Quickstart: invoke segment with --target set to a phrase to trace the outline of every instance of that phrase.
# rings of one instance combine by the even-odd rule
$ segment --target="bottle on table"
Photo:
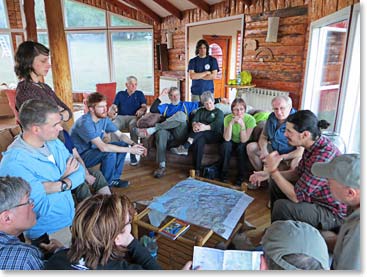
[[[241,79],[241,73],[242,72],[238,71],[236,77],[236,81],[237,85],[241,85],[242,80]]]
[[[149,240],[147,240],[147,248],[151,255],[154,259],[157,259],[158,251],[158,245],[156,239],[155,234],[152,230],[150,233],[149,231]]]

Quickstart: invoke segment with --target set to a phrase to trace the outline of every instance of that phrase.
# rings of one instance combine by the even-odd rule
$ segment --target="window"
[[[14,56],[11,37],[11,30],[8,23],[8,16],[6,10],[5,0],[0,0],[0,85],[5,82],[8,86],[14,84],[18,81],[14,72]]]
[[[7,18],[7,14],[5,9],[5,5],[4,1],[6,0],[0,0],[0,29],[3,28],[8,28],[8,23],[6,19]]]
[[[115,78],[118,90],[126,89],[125,85],[127,76],[134,75],[138,80],[138,89],[143,91],[146,94],[154,95],[153,84],[153,59],[152,36],[152,32],[139,32],[128,31],[124,32],[112,32],[112,45],[114,65]]]
[[[72,79],[73,91],[95,91],[95,87],[96,83],[103,83],[116,81],[118,90],[125,89],[126,77],[132,75],[138,77],[138,89],[143,91],[147,95],[154,95],[153,64],[153,35],[152,26],[133,20],[109,13],[103,10],[70,0],[65,0],[64,12]]]
[[[329,130],[340,134],[347,146],[347,152],[360,152],[360,47],[360,32],[359,5],[356,4],[312,23],[310,29],[309,51],[308,56],[302,105],[302,109],[310,109],[318,115],[319,119],[324,119],[331,123]],[[354,9],[351,17],[351,10],[351,9]]]
[[[102,83],[109,82],[109,69],[106,36],[106,32],[82,33],[71,32],[67,34],[67,38],[69,51],[69,56],[71,67],[71,72],[73,84],[73,89],[77,91],[90,91],[94,92],[97,83]]]

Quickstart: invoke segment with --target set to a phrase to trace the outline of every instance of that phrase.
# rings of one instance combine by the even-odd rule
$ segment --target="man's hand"
[[[168,88],[164,88],[161,92],[159,96],[159,98],[161,101],[167,96],[168,98],[168,94],[169,90]]]
[[[112,120],[115,119],[118,114],[118,107],[114,104],[112,104],[109,109],[108,113],[108,117]]]
[[[50,241],[51,242],[47,244],[45,243],[40,243],[40,247],[46,251],[48,253],[52,253],[52,254],[59,248],[64,247],[64,245],[59,241],[55,239],[51,239]]]
[[[266,156],[266,157],[264,160],[264,167],[267,172],[269,172],[269,173],[274,171],[277,170],[278,167],[280,163],[283,159],[281,155],[276,151],[273,151],[273,152]]]
[[[130,153],[136,155],[146,155],[147,151],[147,149],[143,146],[139,144],[136,144],[130,148]]]
[[[146,110],[145,108],[141,108],[137,110],[135,116],[136,114],[137,118],[139,118],[145,114]]]
[[[79,164],[79,163],[72,155],[68,160],[66,164],[66,168],[64,173],[60,179],[66,178],[67,177],[71,174],[78,170]]]
[[[93,175],[88,172],[88,170],[86,170],[85,181],[88,183],[86,184],[93,185],[96,179]]]
[[[254,171],[254,173],[250,176],[249,180],[251,184],[257,185],[259,187],[262,181],[268,180],[270,176],[269,176],[268,172],[264,171]]]

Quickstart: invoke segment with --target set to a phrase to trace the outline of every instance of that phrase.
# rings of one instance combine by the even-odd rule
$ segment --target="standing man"
[[[317,176],[327,178],[331,192],[336,199],[348,205],[353,211],[345,220],[338,234],[336,243],[333,254],[333,258],[332,269],[339,270],[361,270],[360,243],[360,154],[345,154],[335,158],[328,163],[315,163],[312,168],[312,173]]]
[[[338,148],[326,137],[321,134],[321,129],[326,129],[330,124],[324,120],[318,121],[317,117],[310,110],[302,110],[291,115],[287,118],[285,135],[288,139],[290,145],[297,147],[301,146],[305,148],[302,158],[297,168],[284,171],[280,171],[278,167],[282,159],[281,155],[276,150],[265,158],[265,171],[257,172],[250,176],[250,182],[258,184],[262,181],[269,179],[271,177],[270,183],[271,219],[272,222],[279,220],[292,220],[305,222],[321,230],[329,230],[337,228],[341,225],[346,214],[346,206],[338,201],[332,196],[326,179],[317,177],[311,173],[311,168],[314,163],[319,162],[327,162],[340,155]]]
[[[138,137],[145,138],[155,133],[155,138],[157,153],[157,161],[159,164],[159,168],[153,172],[154,177],[159,178],[163,177],[166,173],[166,151],[167,147],[171,147],[173,142],[178,145],[184,143],[187,138],[188,132],[188,122],[190,113],[199,107],[199,102],[185,102],[180,101],[180,93],[177,87],[172,87],[169,89],[164,89],[159,97],[153,103],[150,109],[151,113],[160,113],[167,119],[161,123],[156,123],[155,127],[145,128],[137,128],[136,130]],[[167,104],[161,104],[161,100],[168,94],[171,103]]]
[[[130,183],[125,180],[120,180],[123,169],[126,153],[130,153],[136,155],[141,155],[146,154],[146,150],[142,145],[138,145],[124,134],[120,132],[117,128],[107,116],[107,104],[105,96],[97,92],[88,95],[87,102],[89,112],[78,119],[73,126],[71,130],[71,137],[78,152],[82,158],[87,168],[95,166],[101,162],[101,171],[107,181],[111,187],[127,187]],[[102,140],[104,135],[109,133],[114,134],[120,141],[106,143]]]
[[[31,228],[25,232],[25,236],[32,240],[32,244],[39,244],[44,237],[47,241],[48,236],[56,238],[66,246],[70,244],[71,235],[70,228],[74,215],[74,201],[71,194],[71,190],[79,186],[85,179],[85,170],[69,152],[61,141],[57,138],[59,133],[62,129],[61,124],[62,119],[57,106],[49,102],[33,99],[25,101],[20,109],[19,118],[23,130],[22,134],[17,137],[4,154],[0,164],[0,176],[8,176],[21,177],[29,183],[32,189],[30,196],[34,201],[34,210],[37,216],[37,223]]]
[[[130,138],[136,143],[138,142],[138,138],[135,132],[133,132],[133,128],[136,127],[137,119],[144,115],[147,110],[146,99],[143,92],[137,89],[137,78],[134,76],[128,76],[126,79],[126,90],[122,91],[119,91],[115,97],[114,102],[111,106],[109,110],[108,115],[119,130],[128,129],[130,133]],[[136,166],[139,163],[134,154],[130,154],[130,165]]]
[[[191,101],[200,101],[200,96],[203,92],[208,91],[214,92],[214,83],[213,81],[216,77],[219,70],[218,64],[216,58],[209,55],[209,45],[207,41],[202,39],[197,42],[195,51],[196,57],[190,59],[188,67],[189,76],[192,81],[191,92]]]

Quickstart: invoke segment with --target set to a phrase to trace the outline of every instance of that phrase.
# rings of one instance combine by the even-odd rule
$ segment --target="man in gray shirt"
[[[333,254],[333,258],[332,269],[339,270],[361,270],[360,264],[361,260],[360,255],[360,154],[345,154],[334,158],[328,163],[315,163],[311,169],[313,174],[317,176],[328,178],[328,182],[332,193],[335,198],[351,207],[353,212],[346,218],[339,232]]]

